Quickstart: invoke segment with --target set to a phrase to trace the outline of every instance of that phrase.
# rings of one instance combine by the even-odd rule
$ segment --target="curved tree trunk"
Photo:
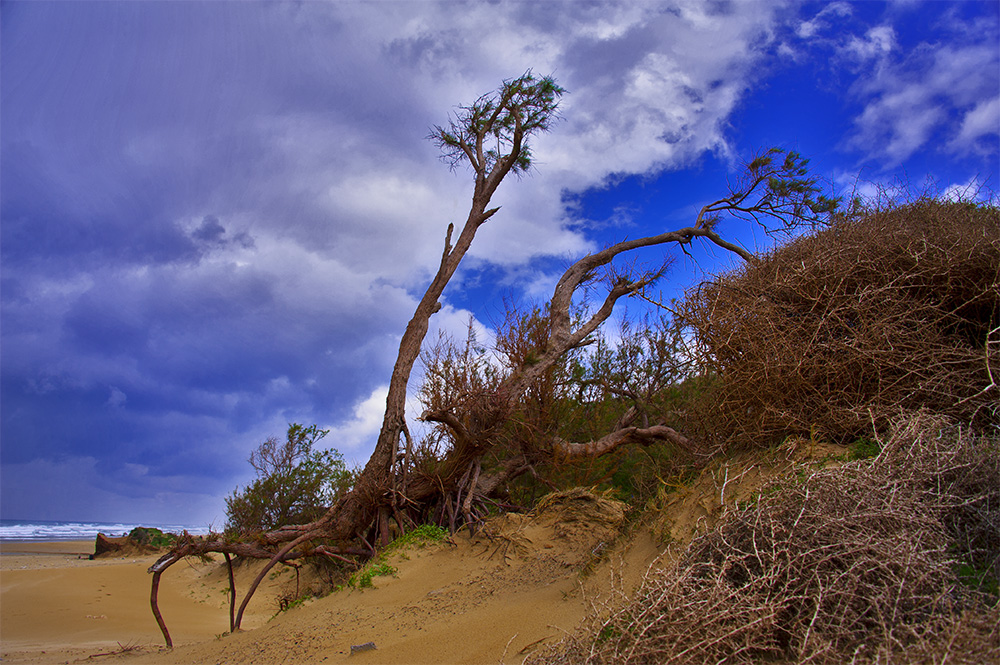
[[[456,414],[441,411],[424,413],[420,418],[445,424],[454,434],[455,445],[436,478],[406,477],[404,489],[397,486],[400,437],[406,433],[405,408],[409,379],[427,333],[431,317],[441,309],[440,298],[471,245],[479,228],[500,209],[487,207],[499,185],[511,171],[522,172],[530,165],[524,141],[531,133],[547,130],[563,91],[549,78],[536,79],[530,73],[504,84],[495,96],[486,95],[462,110],[448,130],[437,127],[432,135],[453,163],[468,161],[476,175],[471,210],[453,246],[454,225],[448,226],[440,265],[402,335],[389,386],[384,417],[373,453],[351,489],[321,517],[310,524],[285,526],[257,536],[250,542],[230,542],[216,535],[198,540],[187,536],[152,566],[151,606],[169,647],[172,642],[155,601],[161,573],[185,556],[215,552],[270,560],[245,595],[231,628],[238,629],[244,611],[264,574],[276,564],[305,556],[371,555],[371,549],[351,548],[379,519],[384,527],[391,509],[399,517],[397,500],[401,493],[407,504],[419,507],[440,498],[442,517],[447,510],[453,525],[457,515],[470,521],[474,503],[496,491],[505,481],[532,469],[532,460],[522,453],[503,461],[492,473],[480,474],[482,459],[496,444],[500,426],[512,415],[519,399],[567,353],[587,343],[587,337],[609,318],[619,298],[637,293],[661,277],[667,265],[635,276],[614,278],[603,304],[583,323],[573,330],[570,310],[575,292],[598,271],[622,253],[672,242],[683,246],[700,236],[751,261],[753,257],[745,250],[724,240],[711,229],[720,210],[759,221],[758,216],[780,216],[787,201],[797,213],[818,204],[810,198],[816,190],[815,181],[803,178],[803,162],[792,152],[781,167],[773,165],[774,150],[748,164],[744,188],[702,208],[694,227],[622,242],[576,261],[560,278],[550,303],[548,338],[530,363],[516,367],[496,388],[477,431],[471,433]],[[588,444],[553,440],[553,451],[570,457],[603,454],[625,443],[667,440],[688,448],[690,441],[664,424],[638,428],[623,420],[616,431]],[[340,544],[314,546],[315,540]],[[751,205],[750,196],[758,194],[761,200]],[[496,145],[510,150],[502,155]]]

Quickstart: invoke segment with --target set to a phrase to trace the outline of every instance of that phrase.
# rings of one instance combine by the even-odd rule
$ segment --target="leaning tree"
[[[215,534],[202,538],[185,537],[150,568],[152,578],[151,606],[169,647],[172,641],[155,602],[160,576],[168,567],[187,556],[218,553],[269,560],[245,594],[237,611],[231,575],[231,630],[238,629],[245,609],[258,586],[274,565],[303,557],[346,558],[372,555],[371,535],[385,543],[391,519],[405,528],[405,513],[418,514],[428,503],[445,500],[468,518],[472,498],[487,495],[529,467],[526,460],[513,456],[488,477],[481,476],[481,461],[498,444],[498,433],[523,394],[568,353],[588,343],[588,338],[609,318],[618,300],[646,289],[664,275],[668,261],[649,268],[621,268],[612,261],[642,248],[678,244],[683,250],[697,239],[710,242],[751,262],[754,255],[719,233],[716,225],[725,215],[760,225],[769,231],[790,231],[805,224],[819,224],[835,210],[838,201],[820,195],[819,180],[808,172],[807,161],[796,153],[772,148],[743,165],[739,178],[729,185],[729,194],[704,206],[690,226],[617,243],[577,260],[563,274],[546,309],[547,326],[528,362],[514,368],[492,387],[489,396],[463,408],[458,403],[424,411],[421,417],[450,431],[452,442],[433,478],[408,474],[413,446],[406,424],[405,403],[410,376],[428,331],[430,318],[441,308],[440,297],[470,247],[478,230],[500,210],[489,202],[507,176],[526,172],[532,163],[529,139],[553,126],[564,90],[550,77],[537,77],[529,71],[456,111],[446,126],[435,126],[429,138],[441,148],[444,160],[453,168],[468,165],[475,178],[469,215],[457,236],[455,224],[448,224],[440,265],[403,334],[390,382],[382,425],[372,455],[351,489],[314,522],[281,527],[249,538],[232,540]],[[663,424],[636,423],[626,416],[606,435],[588,442],[553,441],[551,449],[565,456],[600,455],[626,443],[666,440],[687,446],[688,438]],[[598,305],[581,317],[573,317],[574,299],[584,287],[603,284],[606,290]]]

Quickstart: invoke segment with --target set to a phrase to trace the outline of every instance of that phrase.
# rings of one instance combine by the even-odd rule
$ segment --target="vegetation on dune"
[[[701,409],[701,437],[718,445],[768,446],[788,436],[817,434],[843,443],[885,428],[901,411],[927,408],[984,429],[1000,424],[1000,231],[1000,210],[991,206],[923,199],[911,203],[871,210],[784,245],[755,262],[696,287],[682,305],[679,315],[695,336],[699,363],[715,377]]]
[[[468,165],[475,177],[470,215],[460,231],[449,224],[440,266],[402,337],[379,439],[364,470],[348,474],[336,452],[313,449],[326,431],[291,424],[285,443],[270,438],[250,456],[258,478],[228,499],[227,533],[182,540],[153,566],[153,608],[169,646],[170,638],[155,601],[160,573],[186,556],[215,552],[270,560],[236,609],[232,594],[231,628],[238,628],[246,605],[271,566],[298,558],[334,560],[356,568],[355,587],[392,570],[379,554],[390,542],[477,528],[493,512],[530,507],[543,493],[580,485],[598,487],[640,507],[663,490],[665,479],[681,478],[716,455],[804,436],[853,445],[848,472],[816,475],[795,487],[774,488],[694,544],[680,566],[649,580],[639,608],[628,605],[586,639],[568,642],[552,662],[589,652],[595,662],[660,660],[668,641],[676,662],[770,658],[830,661],[848,654],[876,660],[945,633],[959,639],[997,639],[979,628],[999,564],[988,534],[996,534],[998,496],[981,481],[987,468],[996,472],[1000,349],[1000,212],[992,205],[920,199],[906,205],[837,207],[799,154],[773,149],[748,160],[726,196],[703,207],[690,227],[621,242],[582,258],[567,269],[547,304],[507,307],[491,349],[479,343],[471,324],[465,340],[443,338],[427,350],[422,343],[442,293],[481,227],[499,211],[488,203],[505,176],[530,167],[529,139],[555,122],[562,90],[552,79],[527,73],[477,100],[431,134],[450,166]],[[693,289],[682,302],[664,306],[650,294],[670,262],[644,268],[626,260],[635,250],[676,244],[683,250],[698,238],[743,258],[743,266]],[[721,216],[795,238],[763,257],[756,257],[719,234]],[[426,372],[418,395],[430,434],[415,441],[407,428],[404,408],[411,370],[422,354]],[[645,318],[627,320],[612,342],[601,328],[625,296],[657,304]],[[686,643],[659,628],[663,616],[693,629]],[[961,469],[967,477],[929,488],[926,479]],[[863,649],[843,634],[882,635]],[[895,502],[885,506],[878,488],[891,486]]]
[[[784,480],[763,490],[753,504],[731,510],[717,527],[690,543],[677,564],[651,571],[633,597],[616,599],[583,630],[530,661],[537,665],[565,663],[836,663],[923,662],[986,663],[1000,658],[1000,607],[996,583],[1000,570],[1000,488],[1000,438],[976,436],[943,417],[923,412],[898,421],[878,457],[815,473],[798,482]]]
[[[139,545],[158,549],[172,546],[177,541],[178,535],[171,533],[166,533],[157,528],[145,527],[136,527],[129,532],[127,536],[128,540]]]
[[[429,544],[441,541],[448,537],[448,532],[439,526],[428,524],[423,524],[394,540],[384,550],[349,577],[347,584],[351,587],[361,589],[374,587],[373,578],[379,576],[393,576],[398,571],[388,563],[387,558],[394,554],[400,554],[405,557],[405,551],[412,548],[422,548]]]
[[[329,430],[321,430],[315,425],[290,424],[283,443],[273,436],[252,451],[249,461],[258,477],[242,489],[237,489],[226,499],[227,533],[234,538],[262,533],[286,525],[310,521],[323,514],[332,503],[349,490],[353,482],[353,475],[345,466],[342,456],[335,449],[318,450],[313,447],[328,434]]]

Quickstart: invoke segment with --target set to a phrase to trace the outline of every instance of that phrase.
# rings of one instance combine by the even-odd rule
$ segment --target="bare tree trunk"
[[[391,464],[398,452],[399,440],[405,428],[405,404],[409,379],[429,328],[430,318],[442,308],[439,299],[470,247],[479,228],[497,212],[499,208],[486,209],[499,185],[510,172],[523,162],[524,140],[527,134],[537,128],[530,124],[531,104],[519,109],[510,96],[512,91],[504,90],[500,103],[485,124],[475,119],[466,130],[468,136],[458,135],[454,137],[476,173],[474,193],[470,213],[453,247],[452,240],[454,225],[448,226],[444,249],[438,270],[420,301],[401,339],[396,362],[391,376],[382,426],[373,452],[357,482],[354,493],[364,498],[353,519],[363,522],[371,517],[370,512],[382,501],[382,496],[391,485]],[[514,104],[511,110],[510,152],[491,161],[484,149],[484,142],[494,130],[490,123],[498,121],[503,103]],[[439,133],[448,134],[439,128]]]
[[[229,553],[224,553],[224,557],[227,565],[229,584],[230,627],[230,633],[235,632],[235,614],[236,592],[234,574],[232,560]]]

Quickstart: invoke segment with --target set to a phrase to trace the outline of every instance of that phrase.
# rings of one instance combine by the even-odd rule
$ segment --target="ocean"
[[[1,519],[0,524],[0,541],[15,542],[22,542],[94,540],[99,532],[112,537],[125,535],[138,526],[157,528],[165,532],[180,533],[186,529],[191,535],[204,535],[208,533],[208,526],[112,522],[38,521]]]

